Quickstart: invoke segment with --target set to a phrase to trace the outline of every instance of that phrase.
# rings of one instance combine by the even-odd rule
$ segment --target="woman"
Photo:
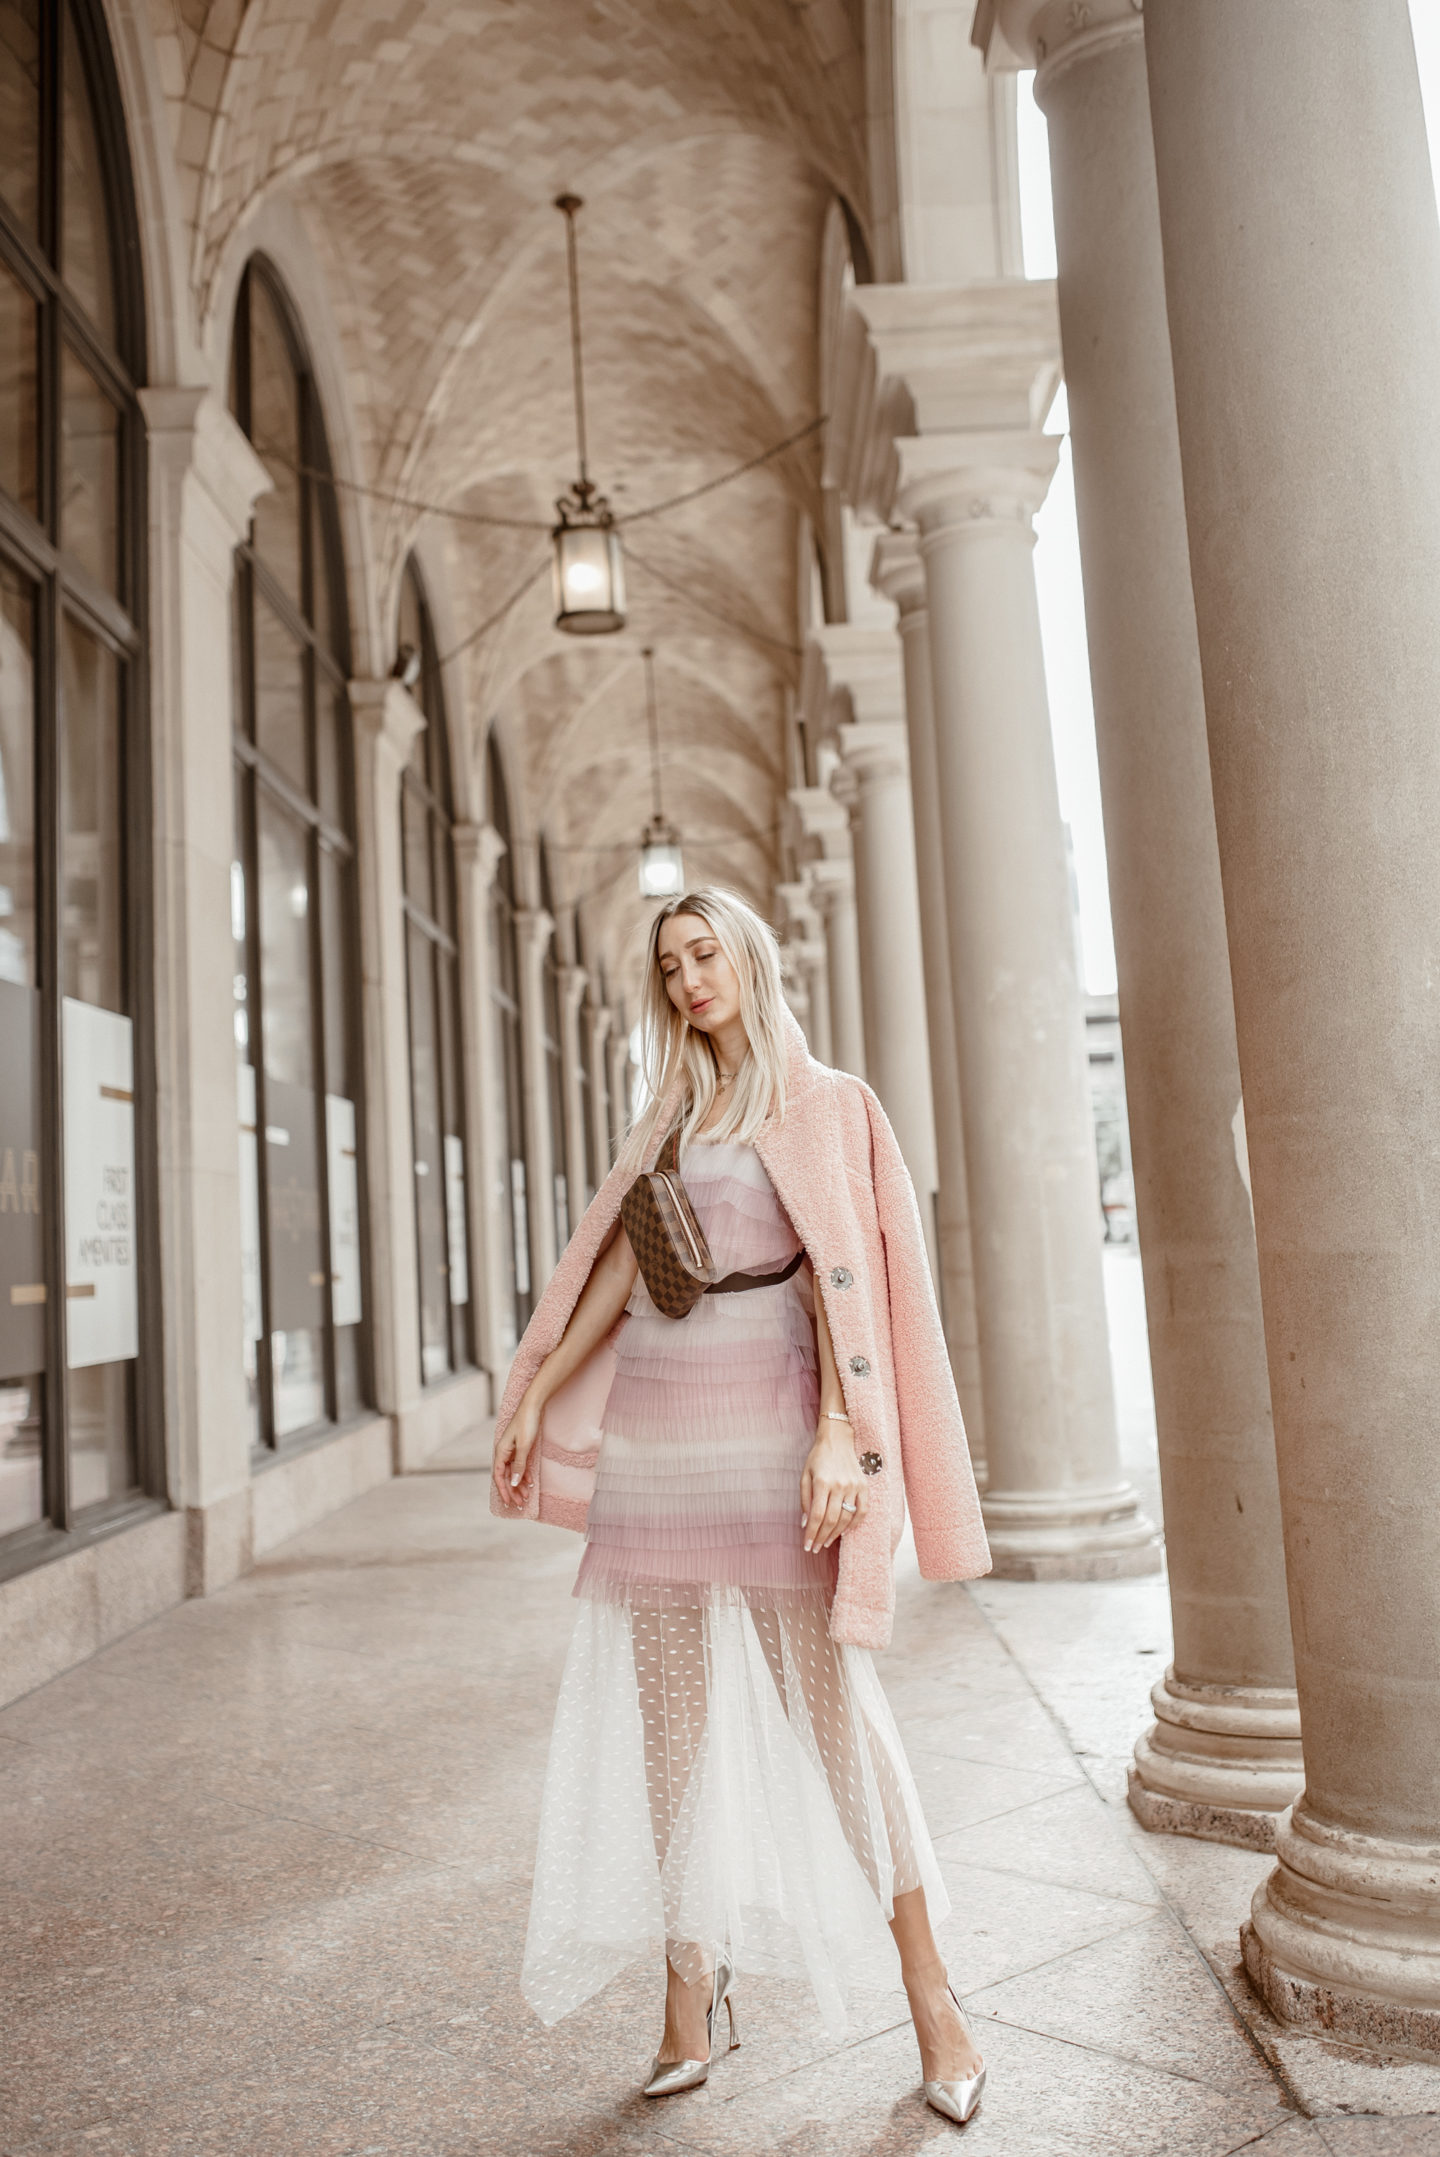
[[[735,2037],[734,1970],[805,1973],[832,2034],[843,2031],[845,1986],[897,1945],[930,2104],[962,2123],[977,2105],[985,2074],[932,1935],[949,1908],[902,1746],[868,1651],[888,1643],[894,1595],[891,1563],[909,1497],[922,1571],[930,1578],[976,1578],[990,1563],[910,1180],[878,1101],[861,1082],[813,1062],[782,995],[777,946],[766,924],[736,895],[708,887],[664,906],[650,936],[642,1013],[651,1104],[578,1228],[527,1329],[500,1409],[492,1506],[584,1530],[576,1629],[561,1686],[543,1805],[522,1989],[543,2021],[557,2022],[654,1942],[667,1950],[666,2024],[646,2095],[667,2095],[705,2081],[722,2002]],[[663,1317],[649,1297],[618,1213],[627,1188],[677,1129],[686,1190],[724,1279],[680,1321]]]

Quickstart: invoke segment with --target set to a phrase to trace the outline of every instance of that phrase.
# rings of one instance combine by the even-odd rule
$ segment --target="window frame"
[[[43,1368],[41,1378],[42,1519],[0,1537],[0,1581],[86,1546],[167,1506],[153,966],[153,858],[151,833],[147,440],[138,392],[147,377],[146,327],[139,227],[122,98],[104,19],[96,0],[41,1],[38,11],[38,175],[35,230],[27,231],[0,195],[0,261],[35,307],[35,511],[0,490],[0,561],[31,593],[35,951],[40,1040],[37,1115],[45,1303]],[[138,1340],[125,1381],[136,1481],[130,1489],[78,1509],[72,1501],[66,1276],[63,1025],[64,983],[61,641],[67,615],[117,661],[124,1014],[131,1024],[134,1108],[133,1260],[136,1270]],[[61,544],[59,520],[63,412],[60,371],[68,345],[116,411],[115,589],[108,592]],[[105,245],[115,334],[111,345],[66,285],[59,263],[63,218],[64,20],[68,14],[85,80],[106,201]]]
[[[251,295],[260,283],[285,341],[298,403],[302,472],[297,475],[301,583],[299,603],[256,546],[255,518],[235,551],[232,628],[236,694],[232,728],[232,767],[237,779],[235,824],[244,855],[248,1046],[255,1075],[261,1331],[257,1347],[257,1404],[250,1452],[255,1470],[324,1442],[375,1412],[373,1298],[366,1153],[355,755],[349,696],[350,640],[345,554],[321,395],[301,325],[281,272],[261,250],[248,257],[236,291],[230,343],[232,413],[249,440],[253,414]],[[259,827],[262,792],[304,833],[308,891],[316,895],[309,912],[311,1088],[318,1104],[315,1136],[322,1267],[328,1286],[321,1318],[323,1414],[302,1427],[277,1434],[269,1170],[265,1146],[267,1085],[283,1083],[266,1071],[263,955],[260,916]],[[355,1401],[343,1402],[334,1313],[333,1212],[323,1106],[328,1095],[326,907],[320,863],[326,854],[340,866],[337,922],[341,1027],[355,1119],[361,1309]],[[301,653],[308,793],[302,790],[258,740],[257,598]],[[335,698],[339,824],[322,803],[318,741],[321,698]],[[328,632],[314,620],[323,577]]]

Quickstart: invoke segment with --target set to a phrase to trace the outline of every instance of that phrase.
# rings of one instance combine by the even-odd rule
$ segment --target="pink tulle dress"
[[[803,1551],[799,1486],[816,1428],[819,1384],[809,1262],[778,1286],[703,1297],[683,1321],[661,1315],[638,1280],[619,1341],[576,1591],[580,1604],[551,1739],[522,1984],[526,1999],[547,2024],[560,2020],[637,1957],[663,1945],[679,1972],[694,1982],[709,1970],[716,1947],[728,1946],[740,1970],[808,1976],[827,2029],[841,2033],[851,1984],[893,1981],[896,1964],[886,1924],[896,1894],[923,1884],[933,1921],[949,1908],[903,1747],[868,1651],[832,1642],[827,1627],[837,1556]],[[779,1272],[800,1246],[753,1147],[695,1141],[681,1162],[685,1184],[720,1271]]]

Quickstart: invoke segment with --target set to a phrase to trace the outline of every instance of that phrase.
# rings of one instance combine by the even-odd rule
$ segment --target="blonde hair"
[[[706,886],[666,902],[658,909],[649,939],[640,1018],[642,1072],[650,1100],[631,1129],[620,1155],[621,1164],[636,1170],[657,1138],[660,1117],[677,1079],[682,1083],[680,1141],[682,1153],[693,1131],[704,1121],[716,1099],[718,1063],[708,1035],[692,1025],[672,1001],[660,966],[659,939],[666,921],[689,914],[705,922],[738,976],[741,1014],[749,1049],[720,1118],[706,1133],[707,1140],[750,1143],[768,1118],[784,1115],[788,1056],[779,950],[774,931],[741,897],[725,888]]]

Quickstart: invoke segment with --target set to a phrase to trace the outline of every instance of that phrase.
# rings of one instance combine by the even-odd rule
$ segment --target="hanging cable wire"
[[[721,610],[699,596],[689,587],[672,578],[645,557],[640,557],[632,545],[628,545],[626,551],[628,561],[638,566],[647,574],[688,603],[749,640],[764,644],[795,658],[803,657],[802,648],[786,640],[774,636]]]
[[[551,563],[548,553],[535,566],[520,585],[514,589],[500,607],[440,658],[439,663],[442,667],[459,657],[501,622],[547,572]]]
[[[277,445],[257,440],[252,445],[264,461],[277,463],[294,474],[418,516],[433,516],[479,527],[505,530],[550,532],[551,519],[509,517],[437,503],[380,488],[329,472],[298,460]],[[825,425],[827,416],[820,415],[792,434],[754,456],[691,489],[633,511],[615,514],[616,527],[644,521],[669,513],[726,486],[780,456]]]

